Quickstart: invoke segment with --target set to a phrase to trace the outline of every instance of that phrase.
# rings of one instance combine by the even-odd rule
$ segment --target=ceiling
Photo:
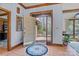
[[[26,9],[34,8],[39,7],[51,5],[60,4],[58,3],[19,3],[20,5]]]
[[[28,7],[38,5],[43,3],[21,3],[25,6]]]

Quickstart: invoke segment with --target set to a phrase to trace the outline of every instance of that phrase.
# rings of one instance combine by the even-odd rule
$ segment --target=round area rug
[[[28,47],[27,48],[26,50],[27,54],[31,55],[32,56],[40,56],[44,55],[48,52],[48,48],[44,45],[40,44],[34,44]]]

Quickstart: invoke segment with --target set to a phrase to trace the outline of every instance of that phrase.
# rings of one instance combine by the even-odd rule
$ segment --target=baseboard
[[[14,49],[19,46],[24,44],[23,43],[23,42],[20,43],[11,48],[10,50]]]
[[[46,42],[46,40],[35,40],[35,42]]]
[[[23,43],[23,42],[20,43],[11,48],[10,50],[14,49],[19,46],[24,44]],[[65,46],[62,44],[47,44],[51,46],[51,45],[54,46]],[[27,43],[25,43],[24,46],[26,46],[33,43],[33,41]]]
[[[27,42],[22,45],[27,46],[28,46],[28,45],[33,43],[35,41],[30,41],[32,42]]]
[[[65,46],[62,44],[50,44],[48,45],[57,46]]]

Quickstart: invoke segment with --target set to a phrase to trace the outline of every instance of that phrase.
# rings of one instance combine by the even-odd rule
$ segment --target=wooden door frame
[[[7,40],[7,50],[10,51],[11,49],[11,11],[8,10],[4,8],[0,7],[0,10],[5,12],[7,14],[1,15],[4,16],[6,15],[7,17],[8,23],[8,27]]]
[[[38,16],[44,14],[50,15],[51,17],[51,43],[49,44],[52,44],[53,40],[53,13],[52,15],[53,11],[54,10],[45,10],[41,11],[35,12],[30,13],[31,16],[36,17],[36,14]],[[46,30],[46,36],[47,34],[47,28]],[[46,37],[46,42],[47,42],[47,35]],[[47,21],[46,20],[46,22],[47,22]],[[46,25],[46,27],[47,27],[47,26]],[[47,43],[46,43],[46,44],[47,44]]]
[[[47,19],[48,16],[46,16],[46,43],[47,45],[51,44],[49,45],[53,44],[53,14],[50,14],[51,20],[51,42],[48,42],[47,44],[47,33],[48,35],[47,30],[48,32],[47,25],[48,27],[47,22],[48,22]],[[53,11],[52,10],[52,12],[53,12]]]

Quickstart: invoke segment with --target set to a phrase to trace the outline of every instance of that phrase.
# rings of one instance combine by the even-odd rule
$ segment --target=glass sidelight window
[[[73,42],[73,20],[69,19],[67,20],[66,21],[66,33],[69,34],[71,42],[72,40]]]
[[[66,24],[67,22],[66,27],[66,31],[70,36],[70,40],[73,41],[79,41],[79,19],[74,19],[76,18],[72,19],[67,20]]]
[[[51,44],[52,42],[52,28],[51,23],[52,25],[51,16],[46,16],[46,36],[47,44]]]
[[[74,32],[74,36],[77,42],[78,40],[79,42],[79,19],[75,19],[75,22],[74,27],[75,25],[74,29],[75,31]]]

